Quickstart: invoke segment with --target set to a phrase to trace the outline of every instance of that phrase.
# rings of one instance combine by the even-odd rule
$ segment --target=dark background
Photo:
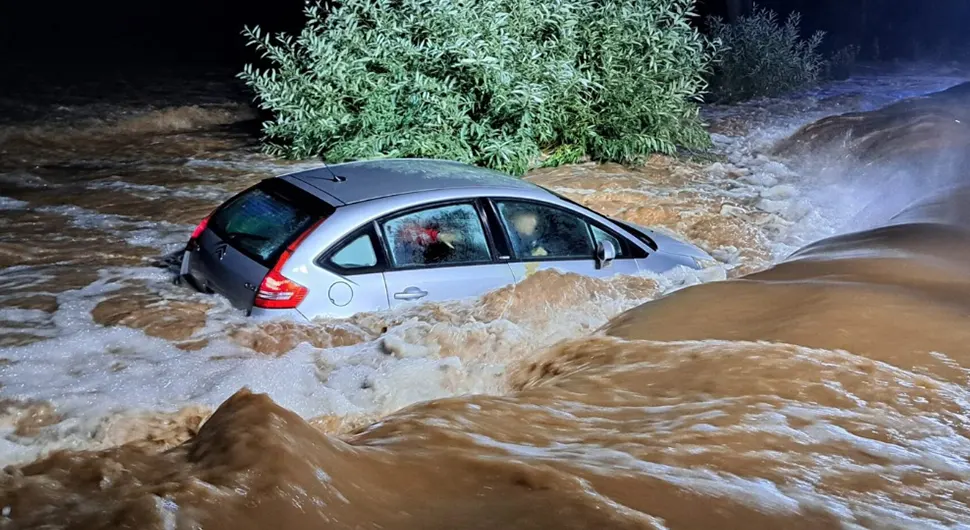
[[[820,29],[826,32],[824,46],[828,52],[850,44],[861,46],[860,58],[866,60],[894,60],[961,59],[970,58],[970,0],[763,0],[754,4],[774,10],[783,16],[795,11],[802,15],[802,28],[805,35]],[[726,16],[726,0],[699,0],[698,7],[702,13]],[[879,53],[875,55],[875,45],[878,41]]]
[[[69,2],[65,1],[10,0],[0,7],[0,60],[5,84],[30,79],[92,79],[116,73],[207,72],[222,71],[235,72],[254,57],[240,33],[244,25],[258,25],[269,31],[299,31],[303,20],[304,0],[279,0],[272,2],[249,0],[163,0]],[[784,14],[795,9],[802,13],[804,31],[827,30],[826,47],[835,48],[852,43],[862,45],[862,59],[920,59],[944,49],[951,57],[969,51],[970,0],[764,0],[759,4]],[[697,9],[703,14],[726,14],[725,1],[699,0]],[[879,56],[874,56],[876,38],[879,43]]]
[[[51,69],[73,71],[95,69],[100,71],[163,68],[202,69],[212,67],[237,67],[252,57],[241,34],[244,25],[258,25],[268,30],[299,30],[303,17],[304,2],[300,0],[277,0],[271,3],[248,0],[143,0],[120,2],[93,0],[86,2],[13,0],[0,7],[0,41],[5,62],[35,72]]]

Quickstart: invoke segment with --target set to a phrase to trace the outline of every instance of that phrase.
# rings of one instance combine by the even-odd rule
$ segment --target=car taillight
[[[304,232],[286,248],[274,266],[266,275],[258,288],[254,303],[255,307],[270,309],[295,309],[306,297],[309,291],[306,287],[282,275],[282,268],[298,247],[325,219],[320,219]]]
[[[212,215],[211,213],[201,220],[201,221],[196,227],[193,232],[188,242],[187,246],[190,250],[194,250],[197,245],[198,239],[206,229]]]
[[[206,216],[197,226],[194,230],[192,234],[190,239],[197,239],[207,227],[208,221],[209,223],[210,216]]]
[[[308,293],[307,288],[285,277],[274,267],[264,278],[258,289],[254,304],[257,307],[269,309],[291,309],[297,307],[305,298]]]

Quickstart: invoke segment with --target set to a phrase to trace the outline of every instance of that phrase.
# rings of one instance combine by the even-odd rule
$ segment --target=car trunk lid
[[[280,271],[282,266],[299,243],[334,211],[334,207],[282,179],[269,179],[237,195],[218,208],[200,225],[202,229],[192,241],[189,255],[194,263],[189,267],[197,282],[201,281],[206,287],[228,299],[232,305],[248,312],[254,305],[270,308],[284,308],[295,307],[306,293],[305,288],[285,278]]]

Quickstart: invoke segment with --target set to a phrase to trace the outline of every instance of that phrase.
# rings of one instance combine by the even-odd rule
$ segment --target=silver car
[[[538,270],[550,268],[595,277],[651,271],[659,273],[677,266],[699,269],[713,258],[697,248],[645,228],[601,215],[544,188],[495,171],[450,161],[418,159],[382,159],[331,165],[269,178],[233,197],[213,211],[193,232],[182,258],[180,276],[198,290],[225,296],[232,304],[254,317],[283,317],[307,320],[317,317],[346,317],[359,312],[384,310],[406,304],[473,297],[519,281]]]

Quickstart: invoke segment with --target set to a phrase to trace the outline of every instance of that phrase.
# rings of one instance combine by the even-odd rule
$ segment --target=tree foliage
[[[336,8],[307,5],[305,27],[299,35],[268,35],[258,27],[245,29],[249,42],[272,66],[261,70],[248,64],[239,75],[255,93],[257,103],[273,116],[263,126],[265,148],[272,155],[294,158],[320,156],[332,162],[379,157],[422,157],[451,159],[519,174],[539,164],[571,162],[583,157],[604,161],[633,162],[653,152],[672,153],[678,146],[703,147],[710,141],[699,120],[696,98],[706,87],[711,44],[690,24],[694,0],[345,0]]]
[[[803,39],[800,33],[800,14],[796,12],[790,14],[785,23],[781,24],[776,13],[768,9],[756,8],[751,15],[741,17],[733,24],[728,24],[718,17],[712,17],[709,21],[709,36],[719,42],[710,84],[712,97],[708,101],[731,102],[759,97],[774,96],[802,88],[815,82],[824,71],[825,61],[817,50],[824,37],[824,32],[817,32],[807,39]]]

